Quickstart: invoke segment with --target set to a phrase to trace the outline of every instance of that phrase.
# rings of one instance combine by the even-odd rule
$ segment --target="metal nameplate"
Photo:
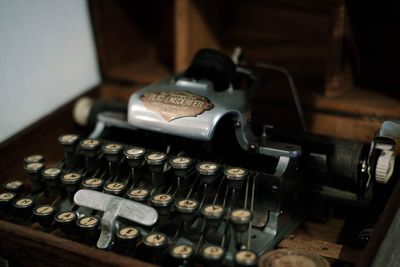
[[[171,121],[178,118],[185,117],[195,117],[205,111],[213,108],[213,104],[206,98],[202,96],[198,95],[185,91],[154,91],[147,93],[143,94],[140,98],[143,102],[145,106],[149,109],[159,113],[167,122]]]

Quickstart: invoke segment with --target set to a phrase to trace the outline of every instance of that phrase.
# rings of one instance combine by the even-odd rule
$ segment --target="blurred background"
[[[158,0],[92,0],[50,1],[0,0],[0,142],[4,141],[44,116],[49,115],[59,107],[95,87],[97,97],[126,103],[132,92],[150,83],[156,82],[186,68],[197,50],[204,47],[217,48],[230,55],[236,46],[242,47],[248,64],[267,62],[285,67],[293,75],[303,102],[310,131],[350,139],[369,140],[384,119],[400,119],[400,63],[400,34],[400,5],[398,1],[385,1],[385,5],[362,1],[274,0],[265,1],[257,0],[240,1]],[[275,72],[267,72],[264,87],[252,104],[256,127],[267,121],[281,128],[290,120],[293,107],[288,93],[288,85],[285,77]]]

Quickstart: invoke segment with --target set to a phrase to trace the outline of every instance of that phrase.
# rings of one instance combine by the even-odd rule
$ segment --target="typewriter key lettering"
[[[69,212],[63,212],[59,213],[56,217],[56,220],[62,222],[67,222],[72,221],[76,219],[76,214],[73,212],[67,211]]]
[[[119,237],[127,239],[137,237],[139,233],[138,229],[134,227],[122,227],[118,232]]]
[[[34,211],[34,213],[41,215],[44,215],[52,213],[54,210],[54,208],[52,206],[48,205],[45,205],[37,207]]]
[[[101,185],[103,181],[101,179],[95,178],[88,178],[90,179],[86,179],[84,182],[84,184],[89,185],[95,186],[100,185]]]
[[[193,254],[193,249],[191,246],[187,245],[175,245],[171,250],[171,254],[173,257],[178,258],[185,259],[189,257]]]
[[[94,226],[98,223],[98,219],[97,218],[92,216],[87,216],[89,217],[84,217],[79,220],[79,224],[82,226],[86,227],[90,227]]]
[[[23,198],[21,199],[20,199],[15,202],[15,206],[20,207],[27,207],[33,204],[33,200],[29,198]]]
[[[4,202],[8,201],[12,199],[16,196],[14,193],[6,192],[5,193],[1,193],[0,196],[0,201]]]
[[[166,244],[167,240],[165,235],[161,233],[154,233],[147,236],[146,237],[144,241],[146,245],[153,247],[157,247],[162,246]]]
[[[124,186],[124,184],[117,182],[111,182],[113,183],[108,183],[106,186],[107,189],[113,190],[122,189]]]

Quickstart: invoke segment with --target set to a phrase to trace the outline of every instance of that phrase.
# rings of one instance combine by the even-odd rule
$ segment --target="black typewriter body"
[[[30,193],[22,192],[20,184],[11,182],[6,183],[6,192],[1,194],[1,218],[21,224],[39,223],[45,232],[60,230],[69,238],[102,249],[110,250],[148,262],[169,266],[188,266],[199,263],[205,266],[256,266],[258,257],[275,248],[278,242],[292,231],[310,211],[310,203],[320,198],[366,210],[366,217],[379,211],[367,209],[372,206],[378,206],[386,200],[380,193],[391,189],[394,166],[379,173],[377,162],[385,160],[394,165],[395,140],[400,136],[400,124],[386,121],[371,144],[332,139],[299,133],[283,132],[265,127],[261,136],[254,135],[251,126],[251,109],[247,102],[258,86],[256,77],[249,69],[237,67],[222,55],[203,50],[194,60],[190,68],[184,73],[138,91],[132,96],[126,113],[107,111],[98,114],[95,129],[88,138],[70,134],[60,136],[59,140],[64,149],[64,159],[56,166],[46,166],[40,155],[26,157],[24,165],[32,183]]]

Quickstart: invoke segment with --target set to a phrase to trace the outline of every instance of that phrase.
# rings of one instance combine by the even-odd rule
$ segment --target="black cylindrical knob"
[[[151,233],[144,238],[143,243],[144,247],[144,251],[148,260],[154,263],[160,263],[162,260],[162,255],[168,244],[168,240],[167,236],[162,233]]]
[[[140,237],[140,232],[138,228],[130,226],[124,226],[119,229],[116,235],[115,243],[114,247],[116,251],[125,255],[133,255],[135,251],[138,241]]]
[[[187,267],[192,265],[194,250],[191,246],[184,244],[178,244],[173,246],[170,248],[171,263],[167,265],[171,266],[182,267]]]
[[[161,194],[155,194],[151,196],[150,200],[151,204],[155,207],[160,215],[166,215],[170,212],[172,201],[173,203],[174,199],[172,195],[163,193],[159,193]]]
[[[57,225],[59,226],[60,230],[64,232],[65,233],[70,234],[75,231],[76,225],[77,215],[75,212],[69,211],[64,211],[57,214],[54,219]]]
[[[97,239],[99,235],[99,230],[98,228],[100,223],[98,218],[94,216],[86,216],[79,218],[77,221],[78,231],[81,235],[82,241],[87,244],[92,245],[94,244]]]
[[[193,219],[196,214],[197,209],[198,211],[199,206],[199,202],[193,199],[182,199],[177,202],[176,205],[177,210],[179,211],[184,221],[189,221]]]
[[[44,227],[46,227],[50,226],[53,221],[53,217],[55,212],[55,208],[52,205],[44,204],[34,208],[33,212],[34,216],[34,218],[38,223]]]
[[[201,162],[196,165],[196,169],[200,176],[200,181],[203,183],[208,184],[212,184],[215,180],[217,176],[219,169],[219,165],[213,162]]]
[[[212,267],[216,266],[220,266],[224,257],[225,257],[225,251],[223,247],[217,246],[209,245],[211,246],[205,246],[201,251],[201,256],[203,260],[205,266],[208,266]]]
[[[104,154],[105,154],[107,161],[114,163],[118,163],[121,159],[123,154],[121,153],[124,151],[124,147],[120,144],[114,143],[111,143],[103,145],[102,149]]]
[[[136,147],[129,147],[124,150],[124,154],[127,161],[131,168],[137,168],[141,166],[146,151],[144,148]]]
[[[146,153],[145,160],[148,165],[151,172],[156,173],[161,173],[163,172],[164,164],[167,158],[167,156],[165,153],[161,152],[151,152],[147,154]]]
[[[242,186],[243,182],[247,177],[248,172],[246,169],[237,167],[229,167],[224,170],[224,174],[227,179],[228,183],[228,185],[232,188],[238,189]]]
[[[58,187],[60,184],[60,177],[62,172],[61,169],[51,167],[53,168],[47,168],[42,171],[42,177],[47,186],[52,187]]]
[[[191,168],[193,162],[191,158],[184,156],[177,156],[169,160],[169,162],[174,171],[174,174],[178,177],[185,177],[189,172]]]
[[[213,228],[217,228],[220,224],[224,214],[224,207],[220,205],[212,204],[211,204],[203,207],[201,211],[205,219],[206,219],[207,227]]]
[[[23,198],[16,199],[13,203],[13,205],[15,213],[16,216],[21,218],[24,219],[30,219],[32,215],[33,205],[34,207],[34,202],[33,198],[29,197],[21,197]]]
[[[250,210],[244,209],[236,209],[230,212],[229,218],[232,224],[235,231],[242,233],[247,231],[249,227],[249,223],[251,222],[252,218],[252,213]]]

